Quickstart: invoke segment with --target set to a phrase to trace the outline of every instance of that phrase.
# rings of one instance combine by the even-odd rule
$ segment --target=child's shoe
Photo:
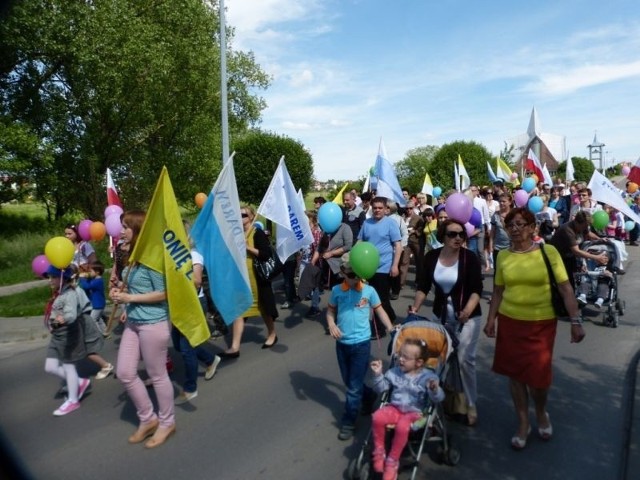
[[[594,304],[594,305],[597,309],[601,309],[603,305],[604,301],[604,299],[602,298],[598,298]]]
[[[580,294],[577,299],[578,302],[580,306],[584,306],[587,305],[587,301],[586,296],[585,294]]]
[[[53,416],[63,416],[68,414],[80,408],[80,402],[73,402],[67,399],[60,407],[53,412]]]
[[[373,451],[372,458],[373,471],[377,473],[382,473],[384,469],[385,459],[385,452],[384,448],[377,448]]]
[[[385,461],[384,465],[383,480],[397,480],[399,463],[398,460],[393,459],[388,457]]]

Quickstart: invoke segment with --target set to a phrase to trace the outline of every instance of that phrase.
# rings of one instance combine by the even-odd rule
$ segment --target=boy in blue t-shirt
[[[347,440],[352,437],[355,429],[355,424],[362,401],[365,376],[369,365],[371,329],[369,320],[371,309],[376,313],[386,329],[390,331],[394,328],[386,312],[382,307],[379,297],[374,288],[359,279],[351,267],[349,260],[349,253],[345,253],[342,257],[341,273],[345,279],[342,283],[333,287],[327,313],[327,321],[330,335],[336,340],[336,353],[341,375],[347,389],[345,407],[338,439]]]

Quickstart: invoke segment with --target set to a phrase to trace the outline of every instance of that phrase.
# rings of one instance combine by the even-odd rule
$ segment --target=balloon
[[[625,226],[624,227],[626,231],[631,231],[635,226],[635,222],[630,220],[629,220],[625,222]]]
[[[463,224],[468,222],[472,215],[473,205],[470,199],[465,195],[461,193],[454,193],[448,197],[445,203],[445,208],[449,218],[456,220]]]
[[[441,187],[437,186],[435,187],[433,187],[433,192],[432,192],[434,197],[437,198],[441,196],[442,192],[442,191]]]
[[[323,204],[318,211],[318,221],[323,231],[329,234],[331,234],[338,230],[342,221],[343,216],[342,209],[336,203],[328,202]]]
[[[202,208],[204,205],[207,199],[207,195],[204,193],[200,192],[195,195],[195,202],[198,208]]]
[[[635,193],[638,189],[638,184],[634,182],[630,182],[627,187],[627,192],[631,194]]]
[[[530,179],[531,177],[534,181],[536,185],[540,180],[536,174],[531,174]]]
[[[536,186],[537,180],[536,180],[530,176],[523,180],[522,185],[522,189],[526,190],[525,191],[525,192],[530,193]]]
[[[63,269],[69,265],[73,259],[75,251],[75,246],[71,241],[65,237],[58,236],[50,239],[45,246],[45,255],[50,264],[58,268]]]
[[[483,224],[482,214],[478,209],[474,208],[473,209],[471,216],[469,220],[469,223],[475,227],[479,227]]]
[[[525,190],[521,189],[520,189],[515,192],[513,196],[515,204],[518,207],[524,207],[527,203],[529,198],[528,194]]]
[[[78,232],[82,240],[87,241],[91,238],[89,229],[92,223],[92,221],[88,219],[86,219],[81,221],[78,225]]]
[[[264,230],[264,226],[262,222],[260,221],[255,221],[253,225],[254,225],[255,228],[260,230]]]
[[[527,207],[533,214],[540,212],[544,206],[543,201],[540,197],[536,196],[534,196],[528,199]]]
[[[602,230],[608,225],[609,221],[609,217],[606,212],[602,210],[597,210],[599,211],[594,212],[592,216],[592,223],[593,227],[597,230]]]
[[[117,213],[119,217],[123,212],[123,208],[118,205],[111,205],[105,208],[104,215],[105,219],[112,215]]]
[[[467,236],[467,238],[470,238],[473,234],[476,228],[474,225],[468,222],[464,225],[466,230]]]
[[[99,241],[103,239],[106,233],[106,229],[105,225],[101,222],[97,221],[98,222],[93,222],[90,228],[91,238],[94,241]],[[119,234],[115,236],[119,236]],[[119,215],[118,220],[119,222]]]
[[[45,254],[42,254],[35,257],[32,262],[32,269],[35,275],[39,277],[43,276],[43,275],[47,270],[50,266],[50,263]]]
[[[627,167],[626,165],[622,167],[621,171],[624,176],[626,176],[630,173],[630,169],[628,165]]]
[[[518,174],[517,172],[513,172],[511,175],[511,180],[514,181],[518,178]]]
[[[360,278],[367,279],[373,277],[379,267],[380,257],[378,250],[371,242],[362,241],[357,243],[351,250],[349,256],[349,262],[354,271]]]
[[[122,230],[122,226],[120,218],[120,214],[115,213],[106,218],[105,223],[106,232],[112,237],[117,238],[120,236]]]

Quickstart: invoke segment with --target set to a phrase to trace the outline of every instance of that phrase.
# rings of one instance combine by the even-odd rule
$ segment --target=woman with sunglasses
[[[263,344],[261,349],[268,349],[274,346],[278,341],[275,326],[275,319],[279,316],[270,280],[261,280],[256,277],[253,266],[253,257],[262,260],[267,260],[271,254],[271,248],[269,240],[265,232],[261,229],[254,226],[255,212],[253,207],[247,205],[241,208],[241,214],[246,240],[247,259],[246,260],[253,299],[253,303],[244,314],[233,322],[232,333],[232,342],[230,348],[218,355],[224,359],[238,358],[240,354],[240,346],[245,324],[245,318],[255,316],[261,316],[267,328],[267,338]]]
[[[539,244],[533,240],[536,227],[534,214],[525,208],[515,208],[510,211],[505,220],[512,245],[497,256],[496,273],[493,292],[484,332],[490,338],[496,337],[493,371],[509,378],[510,390],[518,421],[518,427],[510,442],[513,449],[520,450],[525,448],[531,429],[529,417],[529,396],[533,400],[538,434],[543,441],[551,440],[553,430],[547,410],[547,397],[552,379],[552,357],[556,331],[557,320],[551,300],[551,288],[548,270],[542,254],[547,256],[567,310],[571,318],[571,342],[580,342],[585,336],[581,323],[577,302],[561,257],[555,247],[546,244],[543,253]]]
[[[481,309],[479,303],[483,288],[481,269],[478,257],[472,252],[463,246],[467,239],[466,227],[455,219],[447,219],[439,223],[437,231],[438,241],[444,245],[425,254],[422,276],[419,280],[413,305],[409,307],[409,313],[417,313],[431,288],[434,286],[433,317],[447,326],[449,331],[457,335],[459,342],[456,352],[459,362],[466,405],[460,405],[458,413],[465,414],[468,425],[475,425],[478,417],[476,405],[477,395],[476,354],[481,322]]]

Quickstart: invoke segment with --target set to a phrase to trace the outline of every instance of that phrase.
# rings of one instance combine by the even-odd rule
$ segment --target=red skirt
[[[556,334],[557,320],[526,321],[518,320],[499,314],[496,343],[493,367],[493,371],[534,388],[544,389],[549,388],[552,382],[552,357]]]

